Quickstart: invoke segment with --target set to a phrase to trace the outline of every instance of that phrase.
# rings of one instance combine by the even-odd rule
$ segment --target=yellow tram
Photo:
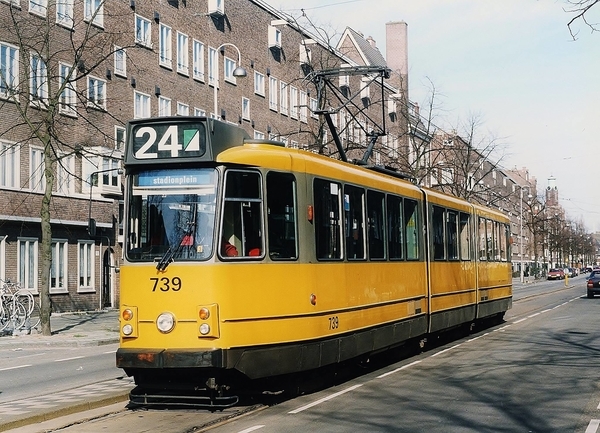
[[[241,128],[201,116],[134,120],[128,125],[125,164],[126,181],[124,262],[121,268],[120,344],[116,365],[135,377],[136,383],[145,386],[181,384],[217,389],[242,379],[258,379],[315,369],[390,348],[408,341],[487,318],[501,318],[512,302],[507,218],[498,212],[411,183],[394,175],[283,146],[278,142],[251,140]]]

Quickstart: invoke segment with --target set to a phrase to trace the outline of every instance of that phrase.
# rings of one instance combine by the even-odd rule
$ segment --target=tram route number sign
[[[198,157],[203,156],[206,151],[205,125],[201,123],[183,123],[181,124],[165,124],[147,125],[138,127],[133,130],[133,154],[136,159],[166,159],[175,158]]]

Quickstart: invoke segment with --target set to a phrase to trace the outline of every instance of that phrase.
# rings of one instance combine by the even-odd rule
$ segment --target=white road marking
[[[346,389],[336,393],[330,395],[321,399],[306,405],[287,413],[291,414],[296,414],[317,405],[332,399],[362,386],[362,384],[358,384]]]
[[[241,431],[238,433],[249,433],[253,431],[257,430],[264,427],[264,425],[256,425],[258,426],[254,426]]]
[[[53,361],[55,362],[60,362],[73,360],[78,359],[84,358],[84,356],[78,356],[74,357],[66,358],[55,360]]]
[[[600,424],[600,420],[598,419],[592,419],[588,425],[588,426],[585,431],[585,433],[596,433]]]
[[[460,346],[462,344],[457,344],[453,346],[435,353],[430,356],[433,357],[434,357],[449,351],[456,348]]]
[[[383,378],[387,376],[395,373],[402,370],[417,364],[421,362],[421,360],[418,360],[403,366],[396,369],[377,376],[377,378]]]
[[[0,371],[3,371],[17,369],[22,368],[31,367],[31,364],[24,364],[26,365],[12,366],[14,367],[1,368]]]

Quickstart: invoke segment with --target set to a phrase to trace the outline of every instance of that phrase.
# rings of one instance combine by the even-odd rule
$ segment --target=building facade
[[[49,217],[52,233],[50,295],[54,311],[85,310],[119,306],[118,271],[122,243],[122,190],[120,170],[127,120],[155,116],[191,115],[215,117],[239,125],[255,138],[277,139],[290,146],[339,157],[342,152],[367,164],[390,165],[397,158],[406,130],[407,92],[390,84],[389,80],[400,84],[407,81],[405,28],[393,26],[392,40],[405,33],[395,46],[403,47],[392,71],[377,48],[353,31],[347,31],[337,48],[262,1],[243,0],[159,1],[122,1],[80,0],[59,2],[16,0],[0,0],[0,201],[0,279],[16,281],[34,293],[40,293],[41,204],[50,191]],[[326,111],[335,125],[340,145],[336,145],[323,117]],[[376,140],[373,153],[364,154],[372,137]],[[233,74],[239,65],[247,71],[244,78]]]

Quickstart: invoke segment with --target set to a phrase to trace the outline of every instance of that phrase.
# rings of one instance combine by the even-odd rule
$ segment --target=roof
[[[364,37],[362,34],[348,27],[347,27],[338,44],[337,48],[340,49],[341,46],[346,38],[349,38],[364,61],[366,66],[387,66],[387,62],[377,47],[372,46]]]

